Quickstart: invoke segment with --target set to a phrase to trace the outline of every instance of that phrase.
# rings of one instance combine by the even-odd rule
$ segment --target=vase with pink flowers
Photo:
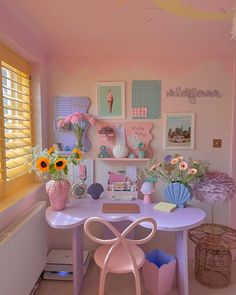
[[[161,163],[158,162],[154,159],[150,160],[146,168],[141,171],[140,175],[147,181],[156,181],[159,179],[167,183],[167,185],[164,191],[164,198],[168,201],[177,205],[177,207],[185,207],[186,203],[192,199],[192,193],[191,184],[195,183],[201,179],[204,176],[208,169],[209,164],[207,162],[191,159],[187,161],[182,156],[178,154],[172,155],[166,155]]]
[[[90,126],[92,125],[92,126],[96,124],[96,120],[93,115],[86,113],[76,112],[67,116],[63,119],[60,119],[57,124],[59,129],[60,128],[64,128],[68,124],[72,126],[77,141],[76,142],[75,147],[84,152],[88,152],[91,148],[91,144],[88,138],[87,133]]]

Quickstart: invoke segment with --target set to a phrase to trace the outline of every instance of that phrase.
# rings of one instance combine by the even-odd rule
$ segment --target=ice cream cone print
[[[112,112],[113,102],[113,97],[114,99],[111,89],[108,89],[107,94],[107,99],[108,107],[110,114]]]

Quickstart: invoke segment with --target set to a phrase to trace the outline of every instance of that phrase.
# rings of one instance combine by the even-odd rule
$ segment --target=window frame
[[[14,179],[7,180],[6,171],[6,165],[7,157],[6,159],[5,136],[4,117],[3,106],[4,104],[3,99],[3,95],[2,88],[3,90],[2,79],[2,70],[0,72],[0,135],[0,142],[1,146],[0,151],[0,170],[2,165],[2,171],[1,173],[2,177],[2,181],[0,178],[0,201],[5,200],[10,197],[16,194],[26,186],[34,181],[34,174],[25,173],[15,177]],[[10,49],[5,46],[4,44],[0,43],[0,64],[2,69],[2,61],[20,71],[26,74],[30,77],[31,75],[31,67],[29,63]],[[31,139],[31,145],[34,146],[34,131],[33,108],[32,85],[30,82],[29,93],[29,100],[30,120],[31,131],[30,135]]]

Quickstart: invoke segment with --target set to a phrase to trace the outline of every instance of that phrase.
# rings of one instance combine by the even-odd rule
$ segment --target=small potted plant
[[[128,140],[129,140],[130,143],[132,148],[137,150],[138,158],[144,158],[145,156],[145,144],[141,141],[139,137],[135,135],[131,135]]]

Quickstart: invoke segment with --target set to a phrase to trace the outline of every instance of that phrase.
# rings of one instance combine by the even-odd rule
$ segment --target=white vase
[[[128,147],[124,144],[117,144],[113,149],[113,154],[115,158],[123,158],[127,157],[129,152]]]

